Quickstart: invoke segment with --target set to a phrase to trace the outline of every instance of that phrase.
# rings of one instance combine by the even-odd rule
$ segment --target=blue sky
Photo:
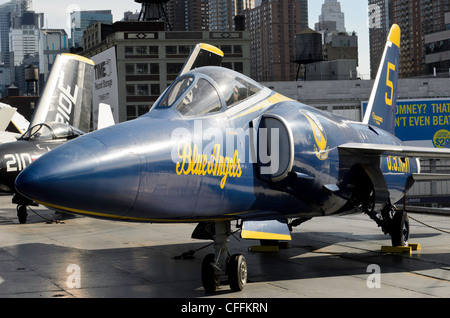
[[[133,0],[60,0],[56,1],[52,0],[33,0],[33,9],[37,12],[44,12],[45,23],[45,27],[52,28],[64,28],[69,32],[68,19],[68,12],[80,10],[112,10],[114,22],[123,18],[123,12],[128,11],[136,12],[140,10],[140,5]],[[359,48],[359,70],[360,76],[364,79],[369,79],[370,75],[368,24],[368,5],[366,0],[340,0],[342,10],[345,14],[345,25],[348,32],[354,31],[358,34]],[[314,25],[318,20],[324,0],[309,0],[309,26],[314,30]],[[0,0],[0,5],[7,2],[10,0]]]

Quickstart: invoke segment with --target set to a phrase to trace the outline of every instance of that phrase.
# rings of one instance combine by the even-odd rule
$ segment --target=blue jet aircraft
[[[149,222],[186,222],[199,224],[193,234],[195,238],[208,238],[214,240],[214,252],[204,258],[202,266],[202,282],[206,291],[213,292],[219,286],[221,277],[226,275],[233,291],[242,290],[247,280],[247,264],[243,255],[229,255],[227,241],[231,231],[230,221],[237,220],[242,239],[289,240],[291,228],[311,218],[362,211],[366,213],[390,236],[395,246],[408,244],[409,226],[407,214],[396,209],[394,204],[399,201],[413,184],[414,178],[420,171],[419,157],[449,157],[450,151],[405,146],[394,135],[396,95],[399,66],[400,28],[395,24],[390,32],[364,121],[356,122],[319,110],[283,96],[232,70],[214,66],[189,65],[156,102],[150,112],[136,119],[78,137],[41,157],[23,171],[16,180],[16,189],[28,198],[57,211],[126,221]],[[224,56],[219,50],[202,44],[203,52],[212,56]]]

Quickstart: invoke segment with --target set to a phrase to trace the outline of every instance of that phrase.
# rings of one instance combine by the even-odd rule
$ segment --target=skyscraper
[[[76,48],[81,46],[82,48],[83,45],[82,41],[83,33],[89,25],[98,22],[105,24],[113,24],[113,19],[111,10],[95,10],[93,11],[75,11],[70,14],[71,24],[71,46]]]
[[[9,36],[9,49],[13,53],[10,58],[10,64],[17,66],[23,63],[23,59],[28,55],[38,55],[39,51],[39,47],[40,29],[43,27],[44,13],[35,13],[32,11],[26,11],[17,16],[12,16],[11,21],[11,26]]]
[[[427,71],[425,60],[425,56],[426,52],[424,40],[425,36],[434,32],[445,30],[444,13],[450,11],[450,0],[430,1],[423,0],[419,1],[412,1],[392,0],[393,22],[398,24],[402,30],[400,65],[399,77],[407,77],[425,75]]]
[[[382,56],[387,37],[392,23],[392,11],[391,0],[368,0],[369,8],[369,31],[370,53],[370,64],[371,78],[375,79]]]
[[[205,31],[209,30],[209,0],[172,0],[165,4],[168,18],[172,31]]]
[[[400,78],[425,75],[428,73],[425,57],[426,55],[426,46],[424,40],[427,35],[445,30],[445,13],[450,11],[450,0],[433,1],[429,0],[408,1],[402,0],[369,0],[370,41],[371,61],[371,73],[372,79],[376,74],[383,49],[381,43],[385,42],[390,26],[394,23],[398,24],[402,30],[401,45],[400,67],[399,74]]]
[[[292,62],[295,58],[296,51],[295,46],[295,37],[308,22],[307,8],[307,1],[301,0],[266,0],[261,3],[261,5],[256,8],[244,11],[246,22],[246,29],[250,32],[251,44],[251,54],[252,58],[251,67],[251,76],[258,81],[288,81],[296,79],[297,65]]]
[[[341,4],[336,0],[326,0],[322,6],[322,13],[319,17],[319,21],[316,25],[316,31],[320,32],[325,33],[331,28],[333,29],[329,31],[346,32],[345,23],[345,14],[341,10]]]
[[[230,31],[235,29],[234,22],[234,17],[241,14],[244,10],[251,9],[255,8],[255,0],[209,0],[209,28],[211,31],[218,30],[226,31]]]
[[[24,12],[28,11],[31,7],[31,0],[12,0],[4,4],[0,5],[0,63],[7,68],[10,64],[10,55],[9,38],[9,34],[11,26],[11,18],[15,16],[20,16]]]

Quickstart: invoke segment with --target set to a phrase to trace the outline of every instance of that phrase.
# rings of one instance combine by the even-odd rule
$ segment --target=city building
[[[357,79],[358,55],[358,38],[355,32],[351,33],[346,33],[344,14],[341,10],[341,6],[339,2],[335,0],[326,0],[322,6],[322,13],[319,17],[319,22],[315,24],[316,33],[320,34],[321,46],[322,52],[320,56],[316,54],[319,58],[309,60],[304,58],[300,60],[296,57],[296,63],[304,63],[303,68],[304,70],[303,79],[308,81],[313,80],[334,80]],[[307,41],[308,37],[315,35],[312,31],[297,35],[297,55],[304,55],[303,52],[309,51],[312,47],[317,46],[316,41]],[[302,37],[306,39],[301,41]]]
[[[50,71],[55,59],[58,54],[65,53],[69,52],[69,39],[67,34],[64,29],[41,29],[39,41],[39,72],[41,75],[41,81],[44,82],[47,80]]]
[[[40,29],[42,28],[44,15],[41,13],[37,14],[32,11],[22,12],[19,16],[11,16],[11,26],[9,34],[10,65],[18,66],[22,64],[23,60],[26,56],[39,54],[39,45]]]
[[[11,18],[15,16],[21,16],[22,12],[25,12],[29,10],[31,4],[31,0],[11,0],[11,1],[0,5],[0,64],[6,66],[10,66],[10,59],[9,34],[11,26]]]
[[[251,9],[255,8],[255,0],[242,0],[238,1],[232,0],[209,0],[209,30],[213,31],[217,30],[222,31],[230,31],[235,30],[235,16],[239,15],[245,10]]]
[[[346,32],[345,23],[345,14],[341,10],[341,5],[339,1],[335,0],[326,0],[322,6],[321,14],[319,17],[319,22],[315,26],[316,31],[322,32],[326,37],[328,32],[333,31],[342,32]]]
[[[98,76],[99,83],[94,90],[94,100],[105,101],[104,99],[117,94],[117,99],[111,102],[120,122],[133,119],[147,112],[156,100],[176,78],[194,46],[199,43],[208,43],[218,47],[226,54],[221,65],[250,76],[250,42],[249,33],[245,31],[231,31],[227,32],[217,31],[165,31],[164,22],[116,22],[110,28],[102,29],[99,23],[92,25],[85,31],[84,39],[88,38],[97,32],[101,33],[106,30],[106,34],[93,38],[88,48],[80,53],[84,56],[93,59],[97,64],[97,58],[105,56],[103,66],[109,78]],[[107,82],[108,89],[103,91]],[[112,70],[117,70],[115,75]]]
[[[445,21],[446,29],[425,35],[424,41],[425,43],[425,61],[427,69],[427,73],[436,76],[450,76],[450,12],[445,13],[445,14]]]
[[[166,5],[167,10],[168,22],[172,31],[205,31],[209,30],[209,0],[171,0]]]
[[[70,14],[71,24],[71,40],[70,45],[75,48],[82,47],[83,45],[82,39],[83,33],[89,25],[98,22],[105,24],[113,24],[113,19],[111,10],[95,10],[93,11],[75,11]]]
[[[400,66],[400,77],[422,76],[428,74],[427,65],[425,60],[426,48],[424,40],[426,36],[446,29],[445,17],[445,13],[450,11],[450,0],[430,1],[414,1],[392,0],[392,7],[393,23],[397,23],[402,30]]]
[[[307,17],[308,8],[307,1],[301,0],[267,0],[262,2],[260,6],[242,11],[245,17],[246,29],[250,32],[251,44],[251,54],[252,58],[251,67],[251,77],[258,81],[285,81],[294,80],[297,76],[298,65],[294,62],[296,53],[295,44],[295,38],[297,34],[301,32],[303,27],[308,24]]]
[[[369,32],[370,54],[370,66],[371,78],[375,79],[382,56],[389,31],[392,24],[392,0],[368,0],[369,8]]]

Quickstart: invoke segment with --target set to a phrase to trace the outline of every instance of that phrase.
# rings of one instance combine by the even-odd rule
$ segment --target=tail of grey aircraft
[[[92,91],[94,68],[94,62],[86,58],[72,54],[59,54],[55,61],[45,87],[34,114],[31,120],[30,127],[45,122],[59,122],[68,124],[77,128],[85,132],[89,132],[92,106]]]
[[[393,134],[395,133],[395,120],[397,93],[398,80],[401,30],[398,25],[394,24],[391,28],[377,74],[364,118],[362,123],[373,125],[385,130]]]

